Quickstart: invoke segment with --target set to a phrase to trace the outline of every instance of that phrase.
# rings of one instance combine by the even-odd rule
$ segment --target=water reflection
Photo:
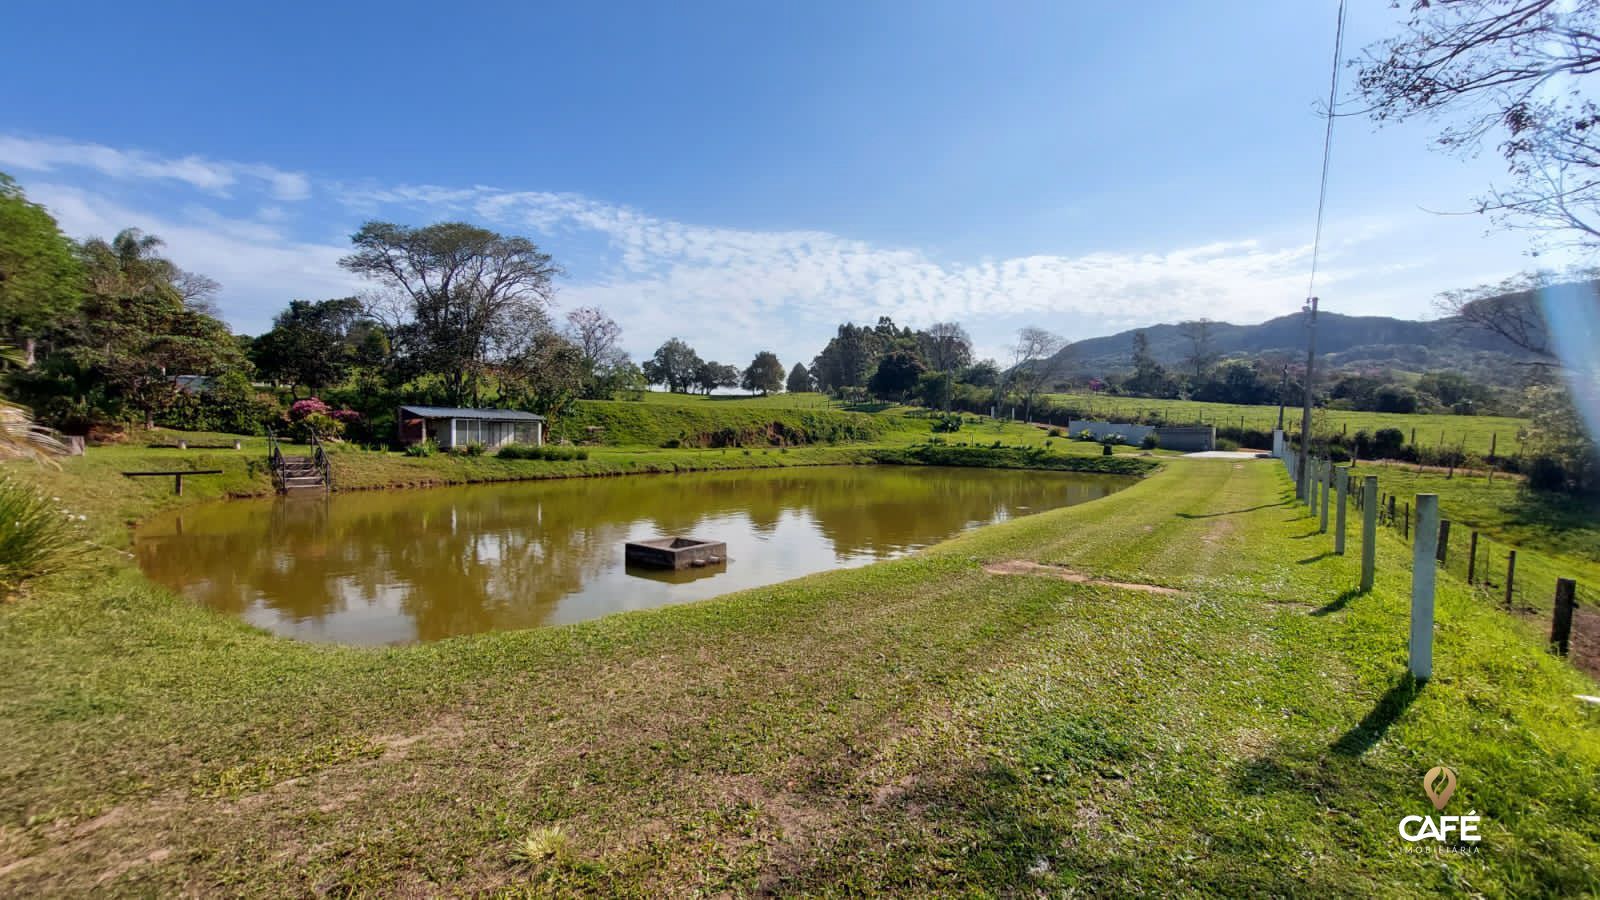
[[[877,467],[841,467],[572,480],[212,504],[170,513],[137,530],[134,551],[148,576],[206,605],[230,612],[278,633],[304,639],[359,644],[384,644],[572,622],[621,611],[689,601],[820,571],[894,557],[981,524],[1106,496],[1125,484],[1118,478],[999,470]],[[624,566],[624,541],[681,533],[728,543],[729,563],[670,575]]]

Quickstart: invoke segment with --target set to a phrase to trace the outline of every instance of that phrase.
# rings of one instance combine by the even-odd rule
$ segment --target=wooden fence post
[[[1476,530],[1471,532],[1469,546],[1469,557],[1467,571],[1467,582],[1469,586],[1474,583],[1479,534]]]
[[[1436,568],[1435,562],[1439,515],[1438,498],[1436,494],[1416,494],[1418,526],[1413,555],[1412,592],[1409,651],[1411,673],[1416,680],[1423,681],[1431,678]]]
[[[1403,538],[1410,540],[1411,506],[1410,501],[1407,501],[1404,506]]]
[[[1571,627],[1575,603],[1575,580],[1562,578],[1557,580],[1550,642],[1559,654],[1565,657],[1568,653]]]
[[[1361,590],[1366,593],[1372,589],[1375,571],[1375,553],[1378,505],[1375,501],[1378,488],[1378,476],[1368,475],[1364,477],[1363,492],[1363,530],[1361,584]]]
[[[1341,556],[1345,554],[1346,526],[1349,472],[1348,468],[1340,467],[1336,473],[1337,503],[1335,526],[1335,554]]]
[[[1448,544],[1451,524],[1449,520],[1441,520],[1439,524],[1437,555],[1437,561],[1442,564],[1447,564]]]
[[[1507,609],[1511,609],[1513,605],[1513,591],[1517,550],[1511,549],[1508,554],[1507,572],[1505,586],[1505,597],[1504,604]]]

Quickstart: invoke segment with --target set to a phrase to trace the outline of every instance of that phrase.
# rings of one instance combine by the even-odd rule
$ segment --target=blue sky
[[[367,217],[418,224],[458,218],[533,237],[566,267],[556,310],[600,304],[620,321],[636,359],[673,334],[720,360],[742,363],[762,348],[808,362],[840,320],[963,321],[985,354],[1001,356],[1018,326],[1038,324],[1075,339],[1192,316],[1250,322],[1296,310],[1305,295],[1323,125],[1313,107],[1326,94],[1335,5],[1333,1],[1140,4],[1009,3],[363,4],[32,4],[9,10],[0,82],[10,86],[0,118],[0,163],[76,237],[137,225],[166,238],[175,261],[222,281],[221,311],[237,331],[258,333],[289,299],[343,296],[364,288],[335,266],[353,230]],[[1330,311],[1426,317],[1437,291],[1498,279],[1530,265],[1523,233],[1494,233],[1483,219],[1426,212],[1462,209],[1500,173],[1493,152],[1468,161],[1430,151],[1428,124],[1384,128],[1353,118],[1338,123],[1319,294]],[[1349,11],[1348,54],[1393,30],[1398,14],[1377,0],[1358,0]]]

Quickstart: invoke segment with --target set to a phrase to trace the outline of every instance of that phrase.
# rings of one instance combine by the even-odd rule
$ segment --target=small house
[[[542,445],[545,441],[545,417],[516,410],[456,408],[424,406],[400,406],[397,412],[398,436],[402,445],[413,445],[430,439],[442,449],[452,449],[476,443],[487,449],[494,449],[509,444]]]

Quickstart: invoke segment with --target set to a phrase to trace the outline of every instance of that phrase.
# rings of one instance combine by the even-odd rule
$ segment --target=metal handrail
[[[283,466],[283,455],[276,434],[269,425],[266,430],[269,448],[269,469],[275,489],[280,491],[284,489]]]
[[[331,491],[332,485],[332,478],[331,465],[322,442],[315,428],[309,429],[312,457],[322,477],[325,490]]]

